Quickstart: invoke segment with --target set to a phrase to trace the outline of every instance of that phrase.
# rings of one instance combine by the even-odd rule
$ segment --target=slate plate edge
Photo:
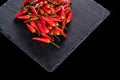
[[[71,54],[78,47],[78,45],[80,45],[97,28],[97,26],[99,26],[110,15],[110,12],[102,6],[95,1],[94,0],[90,0],[93,1],[94,3],[97,3],[98,6],[100,6],[101,8],[103,8],[106,13],[103,14],[103,16],[101,16],[101,20],[98,21],[98,23],[95,24],[94,28],[90,30],[84,38],[81,40],[81,42],[75,47],[74,47],[74,49],[71,50]],[[39,63],[38,65],[42,66],[43,69],[45,69],[46,71],[48,71],[48,72],[53,72],[64,61],[65,58],[67,58],[69,55],[66,55],[63,58],[61,58],[61,61],[54,66],[53,69],[49,70],[37,61],[37,59],[35,59],[35,57],[34,58],[32,58],[32,56],[31,55],[28,55],[31,59],[33,59],[35,62]],[[3,34],[4,33],[4,36],[8,39],[14,44],[17,46],[19,45],[17,43],[15,44],[15,41],[9,38],[9,36],[6,34],[4,32],[0,31],[0,33],[2,33]],[[7,2],[9,2],[10,0],[9,0],[1,6],[5,6],[7,4]],[[24,49],[21,47],[20,48],[22,51],[26,53],[26,51],[24,51]],[[0,7],[1,8],[1,7]],[[27,54],[26,54],[27,55]]]

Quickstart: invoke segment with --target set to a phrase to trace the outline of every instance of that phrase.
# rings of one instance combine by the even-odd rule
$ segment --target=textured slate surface
[[[60,47],[59,49],[51,45],[45,45],[45,44],[30,40],[33,36],[26,28],[24,24],[20,21],[16,20],[14,16],[20,9],[21,8],[21,4],[23,0],[9,0],[1,7],[0,8],[0,32],[4,35],[11,41],[28,55],[45,69],[50,72],[54,71],[69,55],[73,52],[92,31],[96,29],[99,24],[109,15],[109,11],[104,8],[103,7],[92,0],[72,0],[72,4],[73,16],[72,22],[68,25],[67,34],[68,34],[68,38],[66,39],[62,39],[61,43],[59,43]]]

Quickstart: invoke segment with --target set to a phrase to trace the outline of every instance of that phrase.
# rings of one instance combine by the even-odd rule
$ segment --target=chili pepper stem
[[[58,37],[54,35],[53,36],[57,39],[60,43],[60,41],[59,37]]]
[[[59,46],[55,43],[54,42],[50,42],[51,44],[58,48],[60,48],[60,46]]]
[[[67,30],[67,29],[66,25],[64,28]]]
[[[34,32],[39,36],[40,36],[40,33],[38,32]]]

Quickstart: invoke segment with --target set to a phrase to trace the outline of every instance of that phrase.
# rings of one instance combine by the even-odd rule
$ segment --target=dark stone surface
[[[63,39],[61,43],[59,43],[60,47],[59,49],[51,45],[45,45],[45,44],[33,41],[30,39],[33,37],[30,32],[26,29],[24,24],[21,22],[15,19],[14,15],[20,10],[21,6],[22,0],[16,1],[18,0],[8,0],[0,9],[0,32],[5,36],[11,41],[24,52],[28,55],[34,60],[38,63],[44,68],[48,71],[50,72],[56,69],[71,53],[87,38],[90,33],[94,31],[97,27],[109,14],[109,12],[101,6],[95,2],[91,0],[74,0],[72,4],[73,16],[72,22],[68,25],[68,29],[67,31],[68,37],[67,39]]]

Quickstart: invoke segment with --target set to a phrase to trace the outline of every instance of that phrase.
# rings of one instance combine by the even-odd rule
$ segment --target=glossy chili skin
[[[64,36],[62,37],[67,38],[66,29],[67,31],[66,24],[68,24],[72,19],[72,11],[70,7],[71,3],[71,0],[24,0],[22,4],[22,7],[19,13],[18,13],[14,16],[18,19],[23,20],[23,21],[26,25],[26,26],[32,34],[33,33],[37,33],[38,35],[35,34],[36,37],[33,37],[32,41],[33,40],[34,40],[45,43],[49,44],[50,43],[59,48],[59,46],[53,42],[57,41],[56,40],[56,38],[59,42],[60,41],[59,36]]]

